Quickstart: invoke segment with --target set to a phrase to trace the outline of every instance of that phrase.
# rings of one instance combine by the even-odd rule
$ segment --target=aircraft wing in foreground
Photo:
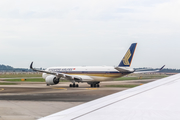
[[[160,79],[156,81],[149,83],[133,88],[104,97],[69,109],[56,113],[40,119],[38,120],[180,120],[180,74],[178,74],[166,78]]]

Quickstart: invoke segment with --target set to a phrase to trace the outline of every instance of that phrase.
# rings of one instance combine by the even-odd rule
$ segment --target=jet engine
[[[59,78],[58,78],[54,75],[51,75],[47,76],[45,80],[48,86],[49,85],[54,85],[59,83]]]

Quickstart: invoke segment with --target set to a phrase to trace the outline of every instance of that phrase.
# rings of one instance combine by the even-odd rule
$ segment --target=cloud
[[[168,52],[167,47],[171,48],[174,44],[169,44],[163,41],[164,40],[174,43],[179,44],[179,18],[178,14],[179,10],[179,0],[160,0],[156,1],[148,0],[144,1],[140,0],[95,0],[88,0],[84,1],[80,0],[68,0],[64,1],[60,0],[25,0],[7,0],[5,1],[0,1],[0,35],[1,43],[0,45],[1,49],[0,54],[2,58],[0,62],[12,65],[16,67],[24,67],[29,66],[29,62],[35,60],[42,67],[61,65],[113,65],[119,62],[129,46],[132,42],[139,42],[137,56],[135,58],[134,65],[142,67],[146,64],[153,66],[159,65],[162,61],[158,60],[159,54],[155,55],[157,60],[156,63],[150,64],[152,60],[150,54],[151,52],[156,53],[160,47],[166,52]],[[161,46],[162,42],[166,46]],[[170,55],[172,58],[177,56]],[[151,60],[147,60],[148,57]],[[170,66],[176,66],[171,64]]]
[[[156,6],[155,10],[153,12],[155,18],[161,21],[164,21],[173,22],[171,23],[175,22],[179,24],[180,23],[180,19],[179,15],[180,11],[179,5],[180,7],[180,1],[178,0],[173,0],[170,2],[166,2]]]

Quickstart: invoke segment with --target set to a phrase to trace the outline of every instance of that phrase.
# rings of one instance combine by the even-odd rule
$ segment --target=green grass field
[[[42,74],[0,74],[0,78],[13,78],[26,77],[42,77]]]
[[[22,81],[25,82],[44,82],[46,81],[42,78],[29,78],[32,77],[43,77],[41,76],[43,75],[39,74],[35,73],[37,74],[0,74],[0,78],[15,78],[13,79],[7,79],[3,81],[12,81],[17,82],[15,81],[19,82],[22,80],[20,79],[18,78],[27,78],[26,81]],[[154,74],[156,75],[150,74],[152,75],[146,74],[141,74],[143,75],[139,74],[132,74],[130,75],[125,77],[121,77],[114,80],[116,81],[120,81],[129,80],[136,80],[151,79],[159,79],[165,77],[167,77],[167,75],[160,75]],[[67,80],[62,80],[59,82],[70,82]]]
[[[107,85],[104,87],[115,87],[128,88],[132,88],[140,85]]]
[[[41,78],[28,78],[24,81],[21,81],[21,79],[6,79],[2,81],[5,81],[18,82],[45,82],[45,79]],[[70,82],[67,80],[62,80],[59,82]]]
[[[27,79],[25,81],[21,81],[21,79],[7,79],[3,81],[5,81],[18,82],[44,82],[46,81],[42,78],[31,78]]]

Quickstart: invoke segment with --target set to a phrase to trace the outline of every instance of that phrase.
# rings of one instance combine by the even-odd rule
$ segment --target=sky
[[[157,68],[166,65],[166,68],[173,68],[180,69],[180,0],[102,0],[1,0],[0,5],[0,64],[8,65],[19,68],[28,68],[31,62],[34,61],[34,67],[41,67],[45,68],[55,66],[99,66],[103,65],[112,66],[117,66],[132,43],[138,43],[131,67],[135,68],[140,67],[152,67]]]

